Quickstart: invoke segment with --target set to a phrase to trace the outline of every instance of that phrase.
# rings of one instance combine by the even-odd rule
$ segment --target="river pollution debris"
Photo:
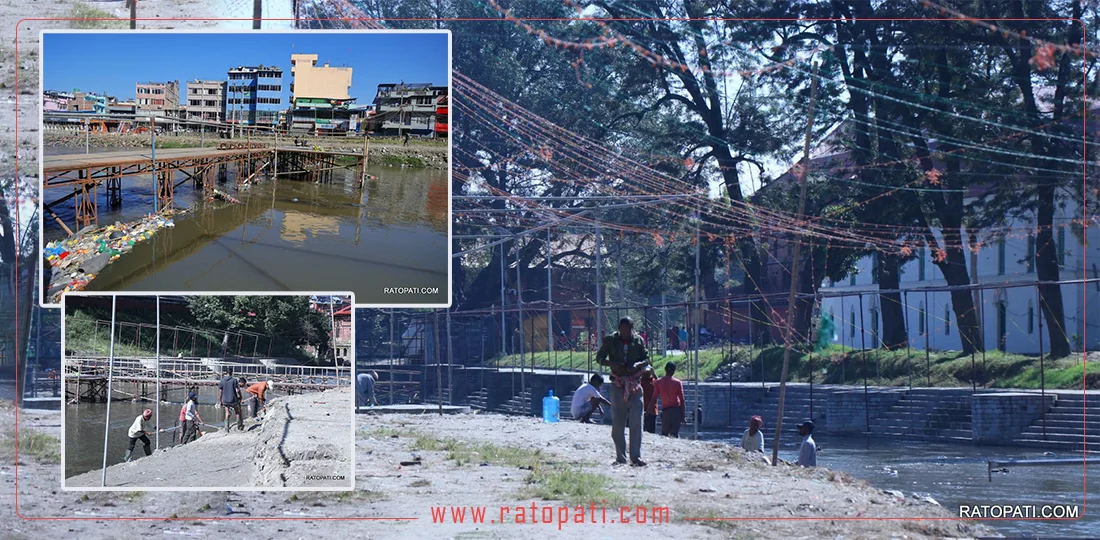
[[[126,224],[119,222],[98,229],[87,227],[70,238],[49,242],[44,249],[44,255],[53,270],[47,294],[49,303],[57,303],[64,292],[83,290],[110,262],[133,249],[135,245],[152,237],[155,232],[163,228],[176,226],[171,216],[182,212],[177,210],[167,210],[159,213],[150,214],[138,221]]]
[[[241,204],[243,203],[229,194],[216,189],[213,192],[213,196],[207,199],[208,202],[216,199],[225,201],[234,204]]]

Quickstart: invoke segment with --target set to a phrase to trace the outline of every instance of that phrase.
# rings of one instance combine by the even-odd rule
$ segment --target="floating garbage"
[[[241,202],[227,193],[223,192],[219,190],[215,189],[213,192],[213,197],[207,200],[211,200],[216,199],[221,200],[235,204],[241,204]]]
[[[126,224],[119,222],[98,229],[90,227],[83,229],[72,237],[48,243],[44,249],[44,256],[52,268],[52,278],[47,293],[50,303],[58,303],[62,293],[83,290],[108,264],[129,251],[137,244],[151,238],[157,230],[167,227],[174,227],[174,222],[170,217],[179,211],[170,210],[157,214],[150,214],[137,222]]]

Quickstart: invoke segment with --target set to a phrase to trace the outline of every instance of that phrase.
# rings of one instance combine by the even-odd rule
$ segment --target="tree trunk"
[[[904,348],[907,344],[907,329],[905,325],[905,315],[900,292],[880,292],[882,321],[882,342],[884,347],[890,350]],[[900,287],[900,261],[897,255],[882,253],[878,258],[879,290],[897,291]]]
[[[1039,225],[1036,241],[1035,265],[1039,282],[1056,282],[1060,280],[1058,247],[1055,242],[1053,233],[1054,195],[1054,187],[1048,184],[1038,189],[1037,221]],[[1051,358],[1061,358],[1069,355],[1071,351],[1069,342],[1065,329],[1063,300],[1060,285],[1047,285],[1038,286],[1041,313],[1047,323],[1047,327],[1050,345],[1049,354]]]
[[[955,315],[960,336],[963,355],[984,351],[984,342],[978,321],[972,297],[968,289],[951,290],[952,308]],[[966,264],[965,252],[960,245],[951,245],[952,241],[947,244],[945,260],[934,263],[940,271],[949,286],[968,286],[970,282]],[[958,228],[950,229],[944,228],[944,238],[950,238],[952,234],[956,238],[961,238],[961,232]]]
[[[18,306],[18,321],[14,343],[16,354],[17,375],[21,392],[16,401],[21,404],[23,397],[26,393],[24,386],[26,382],[25,374],[28,367],[27,355],[31,325],[31,306],[36,297],[34,292],[35,284],[35,277],[39,257],[33,256],[27,258],[30,266],[26,283],[21,284],[18,288],[19,301]]]

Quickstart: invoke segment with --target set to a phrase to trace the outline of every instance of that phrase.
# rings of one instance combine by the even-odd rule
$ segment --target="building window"
[[[1065,257],[1066,253],[1065,242],[1065,227],[1059,227],[1057,235],[1057,239],[1058,261],[1059,267],[1064,268],[1065,264]]]
[[[925,249],[921,248],[919,251],[918,260],[918,281],[925,281]]]
[[[850,274],[850,278],[849,282],[850,286],[855,286],[857,277],[858,271],[854,271],[854,272]]]
[[[950,335],[951,331],[951,308],[950,304],[946,304],[944,308],[944,313],[945,335]]]
[[[1028,305],[1027,324],[1027,328],[1028,334],[1034,334],[1034,320],[1035,314],[1033,301],[1029,300]]]
[[[871,281],[872,284],[877,284],[879,276],[878,275],[878,262],[879,260],[877,252],[872,254]]]
[[[1027,245],[1026,262],[1027,272],[1030,273],[1034,272],[1035,254],[1035,237],[1033,233],[1029,233],[1027,239]]]
[[[880,344],[879,341],[879,313],[877,309],[872,309],[870,313],[871,319],[871,343],[874,348],[878,348]]]
[[[919,305],[918,318],[918,335],[925,335],[926,329],[926,311],[925,306],[922,301]]]
[[[1001,238],[998,243],[998,275],[1004,275],[1006,270],[1006,246],[1005,239]]]

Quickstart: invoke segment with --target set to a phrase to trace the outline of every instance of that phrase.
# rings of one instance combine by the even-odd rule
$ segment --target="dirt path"
[[[268,403],[268,412],[261,423],[246,422],[244,431],[219,432],[210,433],[187,445],[162,448],[146,458],[139,447],[134,450],[139,457],[131,462],[107,467],[107,486],[140,489],[150,487],[182,487],[230,490],[236,487],[280,487],[313,488],[351,486],[351,432],[347,410],[351,409],[352,390],[346,388],[318,393],[277,398]],[[101,487],[103,471],[97,470],[65,479],[67,488]],[[207,419],[213,422],[215,410],[207,407]]]
[[[356,490],[350,493],[188,492],[79,493],[59,490],[59,466],[26,461],[20,468],[19,511],[24,517],[75,516],[89,520],[60,522],[19,520],[13,512],[13,467],[0,465],[0,477],[5,488],[0,494],[0,537],[36,539],[62,533],[86,539],[115,538],[137,534],[170,537],[234,534],[279,540],[316,537],[319,525],[327,538],[542,538],[559,535],[636,539],[639,534],[681,538],[933,538],[995,535],[990,529],[975,524],[951,521],[883,521],[881,517],[951,517],[947,509],[907,496],[902,500],[828,469],[796,470],[786,466],[771,468],[733,448],[715,443],[646,437],[643,452],[650,465],[644,469],[610,467],[608,427],[570,423],[547,425],[532,419],[493,415],[425,416],[399,415],[371,417],[358,416]],[[604,481],[597,493],[611,505],[669,507],[671,523],[656,525],[612,523],[563,524],[563,534],[553,524],[516,523],[516,506],[560,506],[569,495],[545,501],[540,496],[571,485],[588,486]],[[431,507],[487,506],[486,524],[454,523],[433,524]],[[250,512],[251,517],[304,518],[335,517],[409,517],[414,521],[224,521],[227,500],[234,511]],[[862,517],[868,521],[687,521],[689,517]],[[22,414],[24,426],[57,435],[57,413]],[[108,516],[176,517],[180,520],[130,521],[96,521]],[[491,523],[503,505],[512,508],[504,523]],[[11,426],[11,408],[0,410],[0,427]],[[618,518],[617,506],[607,511],[607,520]],[[572,470],[569,478],[555,476]]]

